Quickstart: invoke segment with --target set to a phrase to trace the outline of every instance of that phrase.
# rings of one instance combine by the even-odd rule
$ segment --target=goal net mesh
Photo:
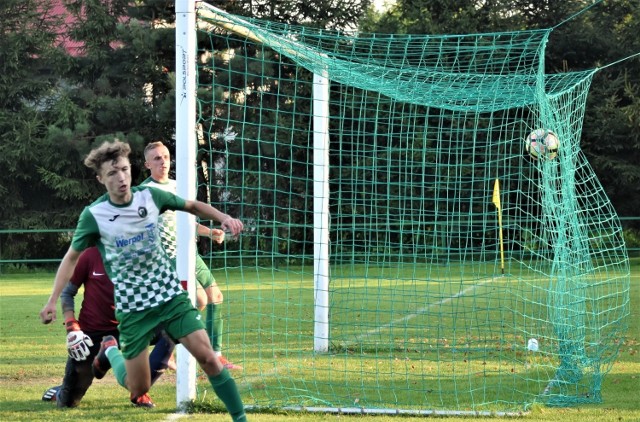
[[[245,369],[233,373],[246,405],[255,407],[424,412],[444,411],[469,412],[520,411],[537,402],[560,406],[601,401],[601,383],[617,355],[628,314],[630,271],[618,217],[579,146],[587,92],[595,71],[544,74],[544,53],[550,30],[463,35],[398,35],[350,33],[237,17],[201,3],[198,15],[198,65],[197,78],[199,194],[221,209],[244,220],[246,232],[223,247],[205,245],[213,272],[224,292],[224,354]],[[314,349],[314,197],[329,203],[329,349],[324,353]],[[314,74],[328,78],[329,190],[321,191],[314,179]],[[559,141],[557,156],[541,154],[537,160],[527,153],[525,139],[533,129],[553,130]]]

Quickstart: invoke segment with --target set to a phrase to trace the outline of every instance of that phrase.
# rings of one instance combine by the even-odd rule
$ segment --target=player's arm
[[[201,219],[211,220],[219,222],[223,230],[228,230],[234,236],[238,235],[243,229],[243,223],[238,219],[232,217],[226,214],[212,206],[206,203],[199,201],[186,200],[183,210],[195,215]]]
[[[56,303],[63,289],[70,279],[72,275],[81,252],[79,252],[70,247],[61,262],[57,271],[54,281],[52,292],[48,301],[40,312],[41,321],[46,324],[56,320]]]
[[[67,349],[70,357],[77,361],[86,360],[90,353],[90,348],[93,344],[92,340],[82,330],[79,323],[75,317],[74,303],[74,299],[79,289],[77,285],[69,282],[62,291],[60,298],[65,323],[65,327],[67,334]]]
[[[188,212],[198,217],[202,220],[210,220],[219,222],[223,231],[228,231],[234,236],[238,235],[243,229],[243,223],[238,219],[232,217],[206,203],[199,201],[185,200],[171,193],[162,190],[149,187],[152,196],[162,212],[168,209]],[[201,229],[197,228],[199,234]]]
[[[202,224],[196,223],[196,229],[198,236],[202,236],[211,238],[214,241],[219,244],[223,242],[225,237],[225,232],[222,230],[214,228],[210,228]]]
[[[70,282],[64,287],[60,296],[60,301],[65,323],[65,325],[67,321],[76,321],[75,312],[75,297],[79,290],[79,286],[78,286]]]

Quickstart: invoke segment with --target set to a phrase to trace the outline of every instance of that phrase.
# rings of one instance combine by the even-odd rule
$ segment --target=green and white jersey
[[[152,308],[171,299],[183,291],[172,260],[168,256],[162,245],[159,233],[158,216],[166,210],[183,210],[186,201],[170,193],[144,186],[132,187],[132,201],[124,205],[117,205],[110,202],[107,193],[84,209],[80,216],[71,246],[75,251],[81,251],[94,244],[98,246],[107,272],[114,285],[116,310],[123,312],[139,311]]]
[[[176,213],[173,211],[167,211],[161,215],[159,220],[160,228],[160,236],[165,250],[171,259],[176,259],[177,253],[177,246]],[[165,183],[159,182],[150,177],[141,183],[141,186],[149,186],[169,192],[175,195],[177,191],[176,181],[172,179]]]

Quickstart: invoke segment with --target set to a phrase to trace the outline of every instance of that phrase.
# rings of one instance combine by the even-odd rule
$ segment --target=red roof
[[[77,20],[77,18],[68,11],[64,5],[64,0],[50,0],[52,6],[45,13],[49,14],[52,18],[62,18],[63,22],[58,30],[58,36],[57,45],[61,45],[70,55],[75,56],[82,54],[84,43],[80,41],[73,40],[67,35],[70,29]]]
[[[58,31],[57,45],[62,46],[71,56],[78,56],[83,54],[84,50],[84,42],[71,39],[68,34],[73,25],[78,21],[78,17],[68,11],[64,4],[65,0],[49,0],[49,6],[47,10],[43,10],[43,15],[58,19],[62,19],[62,24],[59,26]],[[122,45],[116,41],[110,44],[114,49]],[[127,21],[128,17],[121,17],[120,21]],[[81,18],[84,18],[84,14],[81,10]],[[108,0],[101,0],[107,2]]]

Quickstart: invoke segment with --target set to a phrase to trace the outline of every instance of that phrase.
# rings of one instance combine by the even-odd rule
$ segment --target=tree
[[[511,9],[505,8],[504,1],[496,0],[399,0],[382,14],[371,11],[360,24],[364,32],[382,33],[413,34],[466,34],[507,30],[512,29],[512,21],[513,13],[506,13]]]
[[[258,240],[267,244],[257,245],[258,249],[272,248],[275,253],[299,254],[302,248],[312,247],[310,225],[312,215],[307,196],[302,193],[311,191],[312,155],[309,133],[294,128],[309,127],[310,117],[303,112],[311,108],[310,85],[299,82],[312,80],[311,72],[296,67],[290,60],[273,51],[236,39],[227,44],[219,38],[200,35],[199,40],[199,51],[218,64],[215,75],[210,69],[199,72],[199,93],[206,148],[200,151],[198,162],[216,163],[225,162],[229,168],[243,168],[243,172],[208,172],[209,176],[218,180],[209,181],[207,185],[220,187],[209,192],[200,192],[204,199],[210,193],[212,202],[233,214],[237,214],[239,206],[245,219],[261,221],[278,220],[278,213],[289,214],[294,221],[289,227],[263,227]],[[211,3],[229,12],[250,18],[265,19],[291,25],[310,24],[324,28],[356,28],[358,16],[371,4],[370,0],[332,1],[251,0],[243,2],[216,1]],[[237,122],[242,128],[242,133],[235,142],[226,142],[221,134],[229,130],[226,121]],[[255,185],[255,189],[243,189],[245,204],[239,204],[226,186]],[[293,245],[278,244],[277,239],[305,239]],[[248,107],[239,106],[234,99],[240,91]],[[206,184],[204,172],[199,172],[200,187]],[[224,53],[233,48],[234,59],[229,60]],[[278,147],[283,141],[289,143],[289,148]],[[259,180],[252,177],[257,171],[261,171]],[[248,154],[258,159],[247,160]],[[279,205],[290,204],[288,209]],[[273,189],[260,189],[270,185]],[[283,112],[276,115],[274,109]],[[260,120],[260,125],[251,123]]]
[[[3,204],[0,208],[0,228],[37,228],[54,227],[65,220],[67,204],[61,202],[78,194],[70,183],[58,180],[60,191],[43,180],[43,165],[52,157],[62,157],[66,150],[63,146],[49,143],[47,139],[49,124],[59,119],[64,110],[59,107],[59,71],[64,52],[56,46],[59,18],[51,14],[51,3],[32,0],[7,0],[0,3],[0,106],[0,195],[3,199]],[[3,257],[15,257],[54,246],[42,241],[42,236],[34,236],[31,242],[18,235],[8,235],[3,242]]]
[[[157,1],[149,1],[149,7],[131,7],[129,0],[67,0],[65,4],[73,22],[70,28],[60,26],[62,16],[51,16],[53,2],[11,0],[0,5],[4,37],[0,41],[3,69],[0,89],[4,90],[0,110],[2,168],[6,169],[0,177],[0,190],[7,199],[1,211],[4,226],[14,228],[72,228],[81,209],[104,190],[96,181],[94,175],[81,164],[85,154],[96,144],[116,138],[128,141],[135,152],[132,157],[135,181],[141,181],[141,160],[144,143],[153,139],[164,139],[173,137],[175,124],[171,78],[162,60],[173,62],[174,31],[169,28],[153,29],[152,24],[164,11]],[[57,241],[43,240],[39,234],[2,243],[5,256],[22,256],[41,257],[62,256],[55,248],[68,246],[68,236],[56,236]],[[61,48],[54,48],[61,32],[58,28],[64,28],[64,34],[82,45],[76,55],[69,55]]]
[[[485,1],[463,0],[449,1],[441,0],[398,0],[394,7],[382,14],[368,14],[363,23],[363,28],[368,32],[375,32],[453,34],[547,28],[553,28],[545,54],[545,72],[552,73],[599,68],[626,58],[640,51],[640,2],[633,0],[592,2],[585,0],[560,1],[546,0],[495,0]],[[582,147],[619,215],[635,216],[640,206],[640,147],[640,61],[637,57],[599,70],[595,75],[588,98],[582,134]]]
[[[0,178],[0,191],[7,199],[2,209],[3,226],[17,228],[71,228],[82,208],[104,190],[82,163],[83,157],[93,146],[116,137],[131,144],[134,152],[132,157],[134,183],[143,180],[142,153],[144,143],[162,138],[172,148],[175,126],[175,58],[174,1],[148,0],[136,2],[125,0],[58,0],[47,2],[9,0],[1,5],[3,32],[11,36],[2,39],[3,91],[0,121],[3,130],[0,161],[7,170]],[[369,0],[344,1],[327,13],[333,2],[324,0],[310,2],[253,0],[240,2],[215,1],[211,2],[236,13],[264,18],[278,14],[280,22],[295,23],[312,21],[322,26],[333,27],[353,25],[358,14],[370,4]],[[13,253],[3,248],[5,254],[21,255],[28,247],[32,252],[36,243],[42,243],[42,253],[30,253],[32,257],[50,257],[61,254],[47,250],[52,242],[39,240],[32,236],[13,242]],[[53,47],[61,31],[80,47],[73,55]],[[72,19],[69,28],[61,27],[61,18],[47,15],[47,11],[63,3]],[[68,237],[58,243],[68,245]]]
[[[171,82],[165,63],[173,60],[174,43],[173,30],[153,27],[153,19],[160,19],[158,10],[151,7],[132,7],[129,0],[112,0],[108,2],[97,0],[72,0],[68,2],[68,10],[75,18],[75,24],[69,34],[72,38],[83,43],[81,54],[70,58],[65,77],[69,87],[64,94],[82,113],[78,118],[60,123],[59,127],[75,131],[72,141],[85,150],[107,139],[112,139],[117,136],[132,144],[135,159],[140,159],[145,142],[155,139],[172,138],[175,119],[172,106]]]
[[[360,18],[371,5],[374,0],[343,0],[339,1],[331,0],[246,0],[240,1],[240,7],[234,6],[234,4],[223,0],[209,2],[214,5],[218,5],[230,13],[272,21],[293,24],[303,24],[320,28],[331,29],[342,29],[351,28],[355,29]]]
[[[93,145],[117,137],[133,144],[134,180],[142,181],[142,147],[148,141],[162,139],[172,147],[175,124],[175,77],[174,2],[165,0],[63,0],[76,20],[68,35],[82,45],[79,55],[70,56],[57,46],[60,19],[47,13],[52,0],[6,0],[0,4],[0,67],[0,167],[0,194],[5,198],[0,213],[3,228],[71,228],[82,207],[103,190],[82,163],[83,156]],[[310,23],[318,27],[384,33],[471,33],[555,26],[592,3],[585,1],[556,2],[548,0],[400,0],[384,14],[374,13],[370,0],[335,1],[331,0],[210,0],[212,4],[236,14],[293,25]],[[583,148],[620,214],[633,215],[640,205],[638,191],[639,97],[640,60],[634,59],[597,71],[589,98],[583,133]],[[591,68],[616,61],[639,51],[640,7],[637,0],[612,1],[604,1],[555,28],[545,56],[548,72]],[[280,59],[262,63],[269,67],[267,74],[279,77],[282,83],[262,93],[262,101],[282,102],[295,87],[291,79],[296,76],[290,62]],[[309,160],[308,139],[291,133],[298,169],[278,168],[280,151],[261,151],[277,173],[306,174],[310,169],[299,164]],[[14,251],[47,249],[48,243],[34,239],[13,245]],[[220,116],[212,110],[208,128],[213,133],[223,133]],[[212,154],[223,154],[241,146],[217,143]],[[215,78],[234,78],[233,87],[252,82],[220,73]],[[306,190],[306,186],[291,186],[279,190]],[[238,49],[238,54],[255,55],[256,51]],[[200,158],[208,161],[216,158],[203,153]],[[209,76],[201,74],[203,84]],[[9,253],[4,242],[3,254]],[[291,106],[283,102],[280,108]]]
[[[600,68],[594,76],[587,102],[582,135],[582,148],[618,213],[623,216],[637,216],[640,205],[640,123],[640,58],[624,60],[640,51],[640,2],[636,0],[626,0],[613,2],[605,1],[592,7],[586,12],[558,27],[552,34],[546,56],[547,72]],[[635,227],[640,229],[640,223],[635,221]],[[580,7],[585,2],[576,2]]]

